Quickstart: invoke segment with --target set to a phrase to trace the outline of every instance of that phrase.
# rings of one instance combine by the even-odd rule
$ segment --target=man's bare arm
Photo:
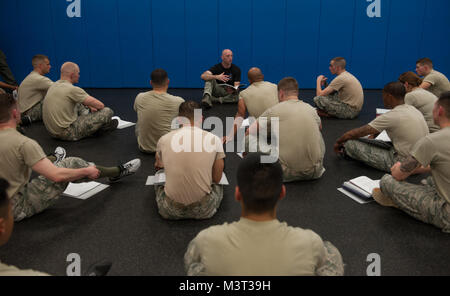
[[[418,87],[425,89],[429,89],[431,87],[431,83],[427,82],[422,82],[422,84]]]
[[[103,103],[95,98],[91,96],[89,96],[83,101],[83,105],[88,106],[86,107],[94,108],[98,110],[102,110],[105,107]]]
[[[334,149],[336,153],[340,153],[341,148],[345,142],[349,140],[356,139],[369,135],[371,135],[379,133],[380,132],[369,125],[365,125],[365,126],[351,130],[347,132],[337,140],[335,144]]]

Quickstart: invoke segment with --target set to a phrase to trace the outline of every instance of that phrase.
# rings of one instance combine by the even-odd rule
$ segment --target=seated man
[[[4,179],[0,178],[0,246],[1,246],[7,243],[13,231],[14,219],[12,202],[10,200],[7,194],[7,191],[9,187],[9,183]],[[21,270],[16,267],[7,265],[0,262],[0,276],[47,276],[48,274],[32,270]]]
[[[233,87],[237,87],[240,85],[241,77],[241,72],[240,68],[232,63],[233,57],[232,50],[226,49],[222,53],[222,62],[212,67],[201,75],[201,79],[205,81],[204,94],[202,100],[202,105],[207,109],[211,108],[213,103],[234,103],[238,102],[238,89],[234,89],[230,87],[222,86],[219,84],[227,84]]]
[[[257,130],[265,127],[261,125],[261,121],[266,119],[269,124],[272,118],[279,118],[279,131],[274,135],[278,140],[279,160],[283,169],[283,177],[285,182],[316,179],[320,178],[325,171],[323,164],[323,160],[325,152],[325,146],[321,131],[322,126],[320,118],[314,109],[310,105],[298,99],[299,90],[297,81],[293,77],[288,77],[281,80],[278,85],[278,95],[280,103],[265,111],[252,126],[248,130],[249,138],[256,134]],[[272,127],[267,127],[268,133],[271,131]],[[250,145],[246,151],[251,151]],[[258,151],[261,151],[258,146]]]
[[[420,87],[429,91],[433,93],[436,97],[440,97],[441,94],[445,92],[450,91],[450,83],[447,77],[443,74],[433,69],[433,63],[431,59],[427,58],[422,58],[416,62],[416,71],[418,75],[424,77],[423,81]]]
[[[229,135],[229,136],[223,140],[231,140],[236,133],[246,115],[247,109],[250,117],[258,118],[262,114],[268,109],[279,103],[278,102],[278,96],[277,85],[269,82],[264,81],[264,76],[259,68],[254,67],[249,70],[248,74],[248,78],[251,85],[239,94],[240,98],[238,104],[238,109],[235,118],[234,126]]]
[[[156,69],[151,74],[151,84],[154,90],[147,92],[138,94],[135,100],[134,109],[137,113],[137,117],[136,134],[139,148],[142,152],[149,153],[155,153],[158,140],[164,135],[170,132],[172,120],[177,117],[179,106],[184,100],[183,98],[171,95],[167,93],[169,82],[168,76],[166,71],[162,69]]]
[[[405,104],[404,100],[406,92],[404,85],[400,82],[391,82],[384,87],[383,92],[383,100],[385,107],[393,110],[378,117],[369,124],[359,128],[348,131],[336,141],[334,148],[335,152],[342,155],[346,155],[354,159],[362,162],[372,167],[385,172],[390,172],[390,169],[394,163],[407,157],[412,146],[419,140],[429,134],[428,127],[422,114],[415,107]],[[370,135],[377,135],[385,130],[394,145],[390,148],[380,147],[374,143],[360,141],[357,139]]]
[[[110,181],[116,181],[125,176],[135,173],[140,166],[140,160],[136,159],[116,167],[105,167],[97,166],[75,157],[64,158],[66,152],[60,148],[55,152],[63,151],[47,158],[42,149],[37,142],[20,134],[15,128],[20,119],[20,114],[16,102],[10,94],[0,94],[0,177],[8,180],[11,185],[7,192],[13,203],[14,220],[18,221],[32,216],[43,211],[54,203],[65,190],[69,182],[86,179],[94,179],[108,177]],[[37,172],[40,176],[30,181],[31,171]]]
[[[329,117],[336,117],[342,119],[352,119],[358,116],[362,108],[364,101],[364,95],[362,85],[355,76],[346,71],[346,60],[341,57],[337,57],[331,60],[329,68],[331,73],[338,76],[333,80],[329,86],[322,90],[322,86],[326,84],[327,79],[321,74],[317,79],[316,97],[313,99],[318,108],[318,112],[320,116]]]
[[[282,169],[279,162],[271,163],[261,163],[261,153],[252,153],[247,155],[238,167],[235,198],[241,205],[241,219],[236,222],[210,227],[200,232],[189,244],[184,257],[185,268],[187,275],[194,276],[307,276],[321,275],[327,276],[344,274],[344,267],[341,255],[337,248],[329,242],[324,242],[319,235],[312,231],[290,226],[279,221],[276,217],[277,203],[286,196],[286,189],[282,182]]]
[[[19,109],[22,114],[22,124],[28,124],[33,122],[42,120],[42,102],[47,93],[48,90],[53,83],[50,79],[44,76],[50,72],[50,63],[48,57],[44,55],[35,55],[32,60],[33,71],[23,80],[18,89],[18,101]]]
[[[407,93],[405,97],[405,104],[412,105],[422,113],[424,117],[429,128],[430,133],[434,132],[439,130],[439,126],[434,123],[433,114],[433,110],[435,103],[438,99],[434,94],[419,87],[422,82],[422,79],[418,77],[415,73],[411,72],[405,72],[399,77],[399,81],[404,84]]]
[[[156,156],[155,169],[164,169],[166,180],[165,185],[155,185],[156,199],[160,215],[166,219],[206,219],[212,217],[219,207],[223,197],[223,187],[219,183],[223,174],[225,153],[224,154],[221,140],[216,136],[201,129],[202,117],[193,115],[195,110],[201,111],[199,103],[188,101],[181,104],[179,108],[179,115],[183,122],[183,127],[167,134],[158,141]]]
[[[440,130],[423,138],[416,143],[407,159],[397,163],[391,168],[392,175],[386,175],[381,179],[380,184],[381,189],[375,189],[373,193],[374,199],[380,204],[384,206],[392,206],[398,208],[417,219],[423,222],[431,224],[441,229],[446,233],[450,233],[450,125],[450,92],[445,92],[436,103],[433,112],[433,114],[436,124],[440,126]],[[414,173],[422,173],[431,171],[432,176],[427,179],[422,181],[423,185],[417,185],[404,182],[404,180]]]
[[[0,93],[5,93],[5,90],[9,92],[11,92],[17,89],[18,85],[12,73],[6,60],[6,57],[4,53],[0,49],[0,76],[3,80],[4,81],[0,81]]]
[[[103,103],[88,94],[82,89],[73,85],[79,81],[80,73],[79,66],[71,62],[65,62],[61,68],[61,79],[55,82],[48,90],[43,103],[43,121],[46,128],[52,137],[68,141],[77,141],[83,138],[108,132],[116,129],[118,124],[118,120],[112,120],[113,112],[110,108],[105,107]]]

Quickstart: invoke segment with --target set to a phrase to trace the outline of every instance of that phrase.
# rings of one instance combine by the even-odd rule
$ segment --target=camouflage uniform
[[[443,230],[443,232],[450,233],[450,204],[443,198],[438,195],[434,182],[431,176],[422,181],[422,185],[411,184],[406,182],[400,182],[396,180],[390,175],[386,174],[380,181],[380,187],[383,194],[391,198],[394,203],[402,210],[411,216],[421,221],[435,226]]]
[[[42,105],[43,107],[42,101],[40,101],[31,108],[22,114],[30,117],[32,122],[38,121],[42,121]]]
[[[164,190],[164,185],[155,185],[156,199],[160,215],[164,218],[169,220],[192,219],[207,219],[212,217],[216,212],[220,205],[223,198],[223,185],[213,184],[211,193],[202,198],[200,201],[187,205],[176,202],[167,197]]]
[[[54,204],[59,197],[65,190],[69,182],[63,182],[57,183],[50,180],[41,175],[21,187],[17,193],[12,197],[14,218],[16,222],[26,218],[28,218],[43,211]],[[56,166],[66,168],[72,168],[74,169],[87,167],[91,164],[79,158],[73,157],[68,157],[55,164]],[[78,182],[83,182],[83,180],[78,180]]]
[[[326,257],[324,264],[316,270],[316,276],[344,276],[344,265],[342,257],[338,249],[331,243],[327,241],[324,241],[324,245]]]
[[[356,140],[348,140],[344,145],[346,155],[354,159],[362,162],[372,167],[382,171],[390,173],[391,167],[397,162],[401,160],[393,147],[390,149],[385,149],[366,143]]]
[[[318,96],[313,99],[318,108],[324,110],[330,115],[334,116],[341,119],[354,119],[359,115],[360,111],[353,107],[343,102],[339,99],[339,95],[336,91],[336,93],[326,96]]]
[[[239,99],[239,98],[237,90],[235,93],[229,94],[224,87],[218,85],[216,81],[216,80],[205,81],[204,93],[203,96],[208,93],[212,101],[207,103],[237,103]]]
[[[98,131],[102,129],[102,127],[109,124],[114,113],[110,108],[106,107],[96,112],[80,115],[75,122],[74,122],[59,135],[54,135],[54,137],[64,140],[69,141],[77,141],[81,139],[86,137],[91,136]],[[83,113],[86,111],[80,108],[79,111]]]

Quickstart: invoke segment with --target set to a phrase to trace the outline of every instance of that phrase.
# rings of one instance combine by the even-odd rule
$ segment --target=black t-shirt
[[[209,71],[214,75],[218,75],[224,73],[229,76],[230,76],[230,80],[226,83],[233,86],[235,82],[240,82],[241,80],[241,71],[239,67],[231,63],[231,67],[227,69],[226,67],[225,69],[221,63],[219,63],[210,68]],[[223,84],[225,82],[218,80],[215,81],[219,84]]]

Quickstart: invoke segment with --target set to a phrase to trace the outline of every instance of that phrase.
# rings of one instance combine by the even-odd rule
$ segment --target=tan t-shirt
[[[439,98],[441,94],[445,92],[450,91],[450,83],[447,77],[443,74],[435,70],[433,70],[426,76],[425,76],[423,81],[426,82],[430,83],[432,85],[427,89],[434,94]]]
[[[47,129],[51,134],[56,135],[60,134],[64,129],[68,128],[71,124],[77,120],[78,116],[76,109],[76,105],[83,102],[89,95],[82,89],[73,85],[69,81],[63,80],[58,80],[50,87],[44,100],[43,107],[43,121]]]
[[[421,88],[416,88],[416,89],[406,94],[405,99],[405,104],[413,106],[419,110],[423,115],[431,133],[441,129],[434,123],[433,114],[434,103],[439,99],[432,93]]]
[[[277,85],[269,82],[263,81],[253,83],[246,89],[240,93],[240,96],[244,101],[250,117],[251,116],[257,118],[268,109],[273,106],[279,103],[278,98],[278,94]]]
[[[385,129],[393,144],[396,151],[402,159],[409,156],[410,150],[417,141],[429,134],[428,127],[422,114],[415,107],[404,104],[396,107],[389,112],[377,117],[376,119],[369,123],[369,125],[381,133]]]
[[[0,178],[6,179],[11,184],[7,191],[9,197],[15,195],[21,186],[29,182],[31,174],[31,167],[33,166],[39,161],[46,157],[46,156],[39,144],[35,141],[19,133],[16,129],[10,128],[6,129],[0,130]]]
[[[290,226],[277,220],[258,222],[244,218],[237,222],[210,227],[200,232],[190,243],[185,258],[189,258],[205,267],[201,275],[218,276],[311,276],[316,275],[316,270],[325,263],[325,251],[324,244],[319,235],[312,231]]]
[[[266,118],[269,124],[272,117],[279,118],[279,158],[281,163],[292,171],[299,172],[308,172],[316,168],[318,164],[322,163],[325,152],[322,135],[319,128],[321,121],[315,109],[308,104],[298,100],[289,100],[278,104],[264,112],[257,121],[261,124],[261,118]],[[268,130],[272,127],[268,125]]]
[[[22,82],[19,87],[18,92],[18,102],[19,110],[22,112],[28,111],[30,109],[39,102],[43,100],[48,90],[53,83],[50,79],[34,71],[32,71]]]
[[[31,269],[25,270],[21,270],[14,266],[7,265],[0,262],[0,276],[49,276],[49,274],[32,270]]]
[[[212,168],[216,160],[225,158],[222,142],[218,137],[208,132],[196,127],[187,126],[169,133],[160,138],[157,145],[157,152],[163,164],[166,177],[165,190],[166,195],[171,199],[182,204],[187,205],[198,201],[211,192],[212,178]]]
[[[340,100],[349,105],[357,109],[357,110],[361,110],[364,102],[364,95],[362,86],[358,79],[349,72],[345,71],[339,75],[330,83],[329,87],[335,91],[338,91]]]
[[[417,142],[415,146],[412,148],[411,155],[424,167],[430,165],[433,178],[439,195],[449,203],[450,203],[450,127],[448,127],[429,135]]]
[[[177,117],[180,104],[184,102],[183,98],[171,95],[167,93],[159,94],[153,91],[138,94],[135,100],[134,109],[137,113],[138,121],[137,120],[138,142],[139,146],[144,150],[150,152],[155,152],[157,143],[160,138],[171,131],[171,124],[173,119]]]

